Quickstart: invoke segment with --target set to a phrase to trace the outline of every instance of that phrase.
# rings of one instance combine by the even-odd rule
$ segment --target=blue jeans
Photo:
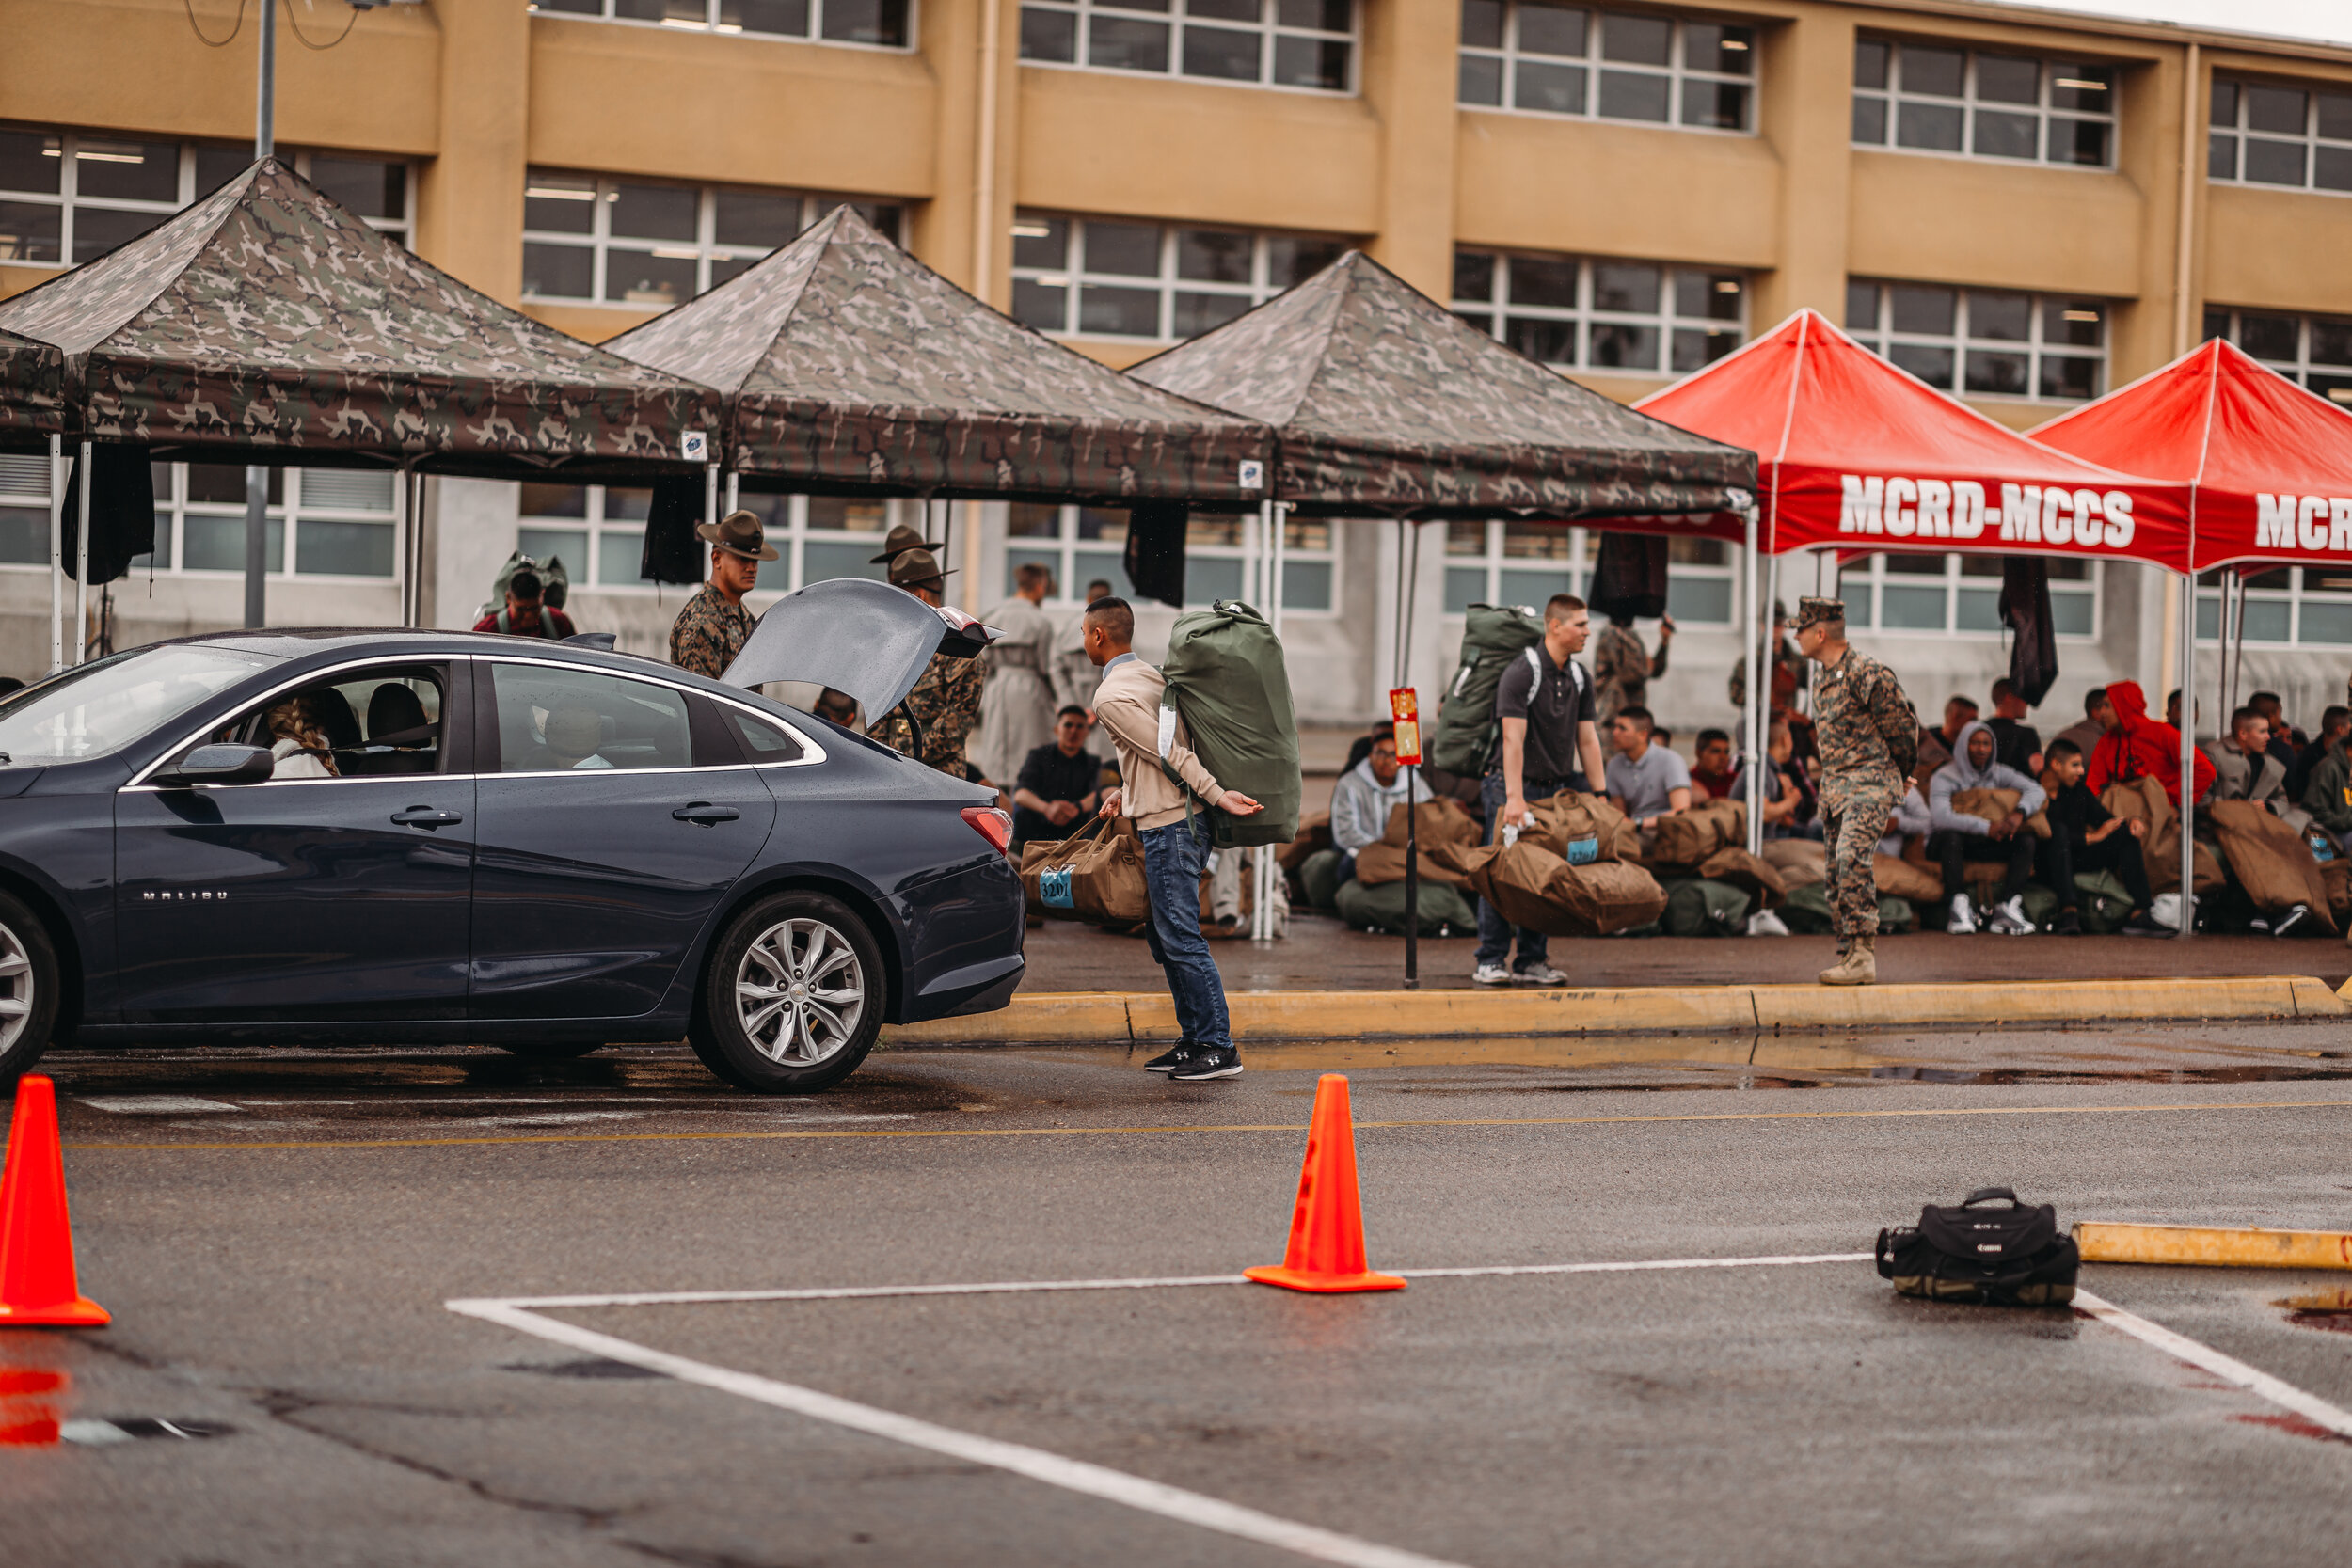
[[[1146,932],[1152,956],[1165,972],[1183,1040],[1200,1049],[1231,1048],[1231,1032],[1221,977],[1200,929],[1200,882],[1206,852],[1207,824],[1198,819],[1190,827],[1184,821],[1141,832],[1151,920]]]
[[[1504,964],[1510,959],[1515,933],[1518,955],[1514,969],[1524,971],[1545,965],[1548,960],[1548,939],[1543,933],[1511,926],[1490,903],[1481,897],[1476,910],[1480,942],[1473,960],[1480,966]],[[1500,769],[1486,774],[1481,784],[1481,801],[1486,823],[1486,844],[1497,843],[1506,788]],[[1574,785],[1566,781],[1523,777],[1523,800],[1544,800]]]

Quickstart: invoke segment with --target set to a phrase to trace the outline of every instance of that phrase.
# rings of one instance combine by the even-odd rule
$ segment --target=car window
[[[799,760],[804,753],[804,747],[779,724],[731,706],[722,708],[726,721],[752,760],[763,764]]]
[[[279,692],[218,729],[208,739],[268,747],[277,758],[273,779],[363,777],[439,772],[442,767],[445,673],[437,666],[387,666],[361,672],[342,672],[292,690]]]
[[[491,665],[498,717],[501,771],[511,773],[690,767],[692,761],[686,696],[674,689],[587,670],[500,661]]]
[[[208,699],[281,661],[271,656],[210,645],[174,645],[130,651],[75,669],[8,695],[0,705],[0,762],[21,766],[41,762],[72,761],[110,754],[189,712]]]

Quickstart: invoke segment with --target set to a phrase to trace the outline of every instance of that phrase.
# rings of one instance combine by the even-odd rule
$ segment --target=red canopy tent
[[[2188,568],[2190,535],[2187,486],[2141,479],[2029,440],[1936,390],[1856,343],[1817,311],[1805,309],[1725,358],[1634,404],[1639,410],[1715,440],[1753,448],[1758,454],[1759,547],[1769,556],[1819,548],[2050,553],[2134,560],[2182,572]]]
[[[2145,377],[2037,428],[2033,439],[2092,462],[2176,479],[2192,487],[2192,566],[2198,571],[2246,562],[2352,562],[2352,415],[2254,359],[2228,341],[2214,340]]]

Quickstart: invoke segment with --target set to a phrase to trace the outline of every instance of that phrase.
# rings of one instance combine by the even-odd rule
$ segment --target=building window
[[[2203,313],[2203,338],[2228,340],[2253,357],[2341,405],[2352,404],[2352,319],[2300,316],[2281,313],[2213,308]]]
[[[2118,72],[2114,67],[2074,60],[2052,60],[1936,45],[1866,40],[1857,40],[1851,135],[1855,145],[2098,167],[2110,167],[2113,154]]]
[[[1569,7],[1540,0],[1463,0],[1456,99],[1465,105],[1736,132],[1752,130],[1756,30],[1750,26]]]
[[[1354,0],[1028,0],[1021,8],[1020,55],[1026,62],[1336,92],[1351,91],[1355,40]]]
[[[1598,551],[1600,531],[1534,523],[1457,521],[1447,524],[1443,590],[1445,613],[1459,616],[1472,604],[1541,606],[1555,594],[1586,594]],[[1668,612],[1681,625],[1729,626],[1734,604],[1733,571],[1730,548],[1721,541],[1700,538],[1669,539]]]
[[[1744,340],[1746,291],[1740,273],[1633,261],[1456,250],[1452,307],[1461,318],[1532,358],[1565,369],[1637,373],[1694,372],[1733,350]]]
[[[561,560],[572,588],[603,590],[653,589],[656,585],[641,574],[644,533],[652,498],[651,488],[526,483],[520,486],[519,549],[539,561]],[[818,580],[853,576],[886,581],[886,567],[871,562],[893,522],[918,520],[914,502],[743,493],[737,505],[760,516],[767,542],[779,550],[779,561],[763,566],[762,592],[786,591]]]
[[[1851,626],[1880,631],[1997,638],[2005,633],[1998,610],[2004,558],[1996,554],[1931,554],[1879,553],[1849,562],[1838,572],[1839,588]],[[2097,596],[2093,562],[2084,558],[2046,558],[2054,627],[2058,636],[2071,638],[2097,637]]]
[[[2100,395],[2105,382],[2107,307],[2098,300],[1915,284],[1852,280],[1847,290],[1846,330],[1861,343],[1940,390],[1976,396],[2079,402]]]
[[[1114,594],[1134,600],[1135,591],[1122,567],[1129,514],[1123,509],[1012,503],[1008,508],[1002,597],[1013,595],[1015,569],[1025,563],[1042,564],[1055,574],[1054,601],[1073,606],[1084,603],[1088,585],[1097,579],[1108,582]],[[1195,511],[1189,516],[1185,550],[1187,604],[1203,608],[1219,599],[1237,599],[1263,608],[1262,567],[1250,547],[1258,514]],[[1336,551],[1331,522],[1292,518],[1285,521],[1281,606],[1286,612],[1327,613],[1336,608]]]
[[[385,470],[271,468],[269,474],[265,557],[268,574],[388,580],[394,577],[401,511],[396,476]],[[243,574],[246,559],[246,470],[242,466],[159,463],[152,466],[156,522],[152,546],[131,562],[134,574]],[[49,519],[45,457],[0,458],[0,562],[47,566]]]
[[[2250,643],[2340,648],[2352,644],[2352,570],[2342,566],[2247,568],[2243,610],[2244,641]],[[2219,637],[2219,598],[2224,570],[2200,574],[2197,633],[2201,639]]]
[[[816,40],[828,42],[902,48],[909,42],[909,0],[531,0],[530,8],[533,14],[583,17],[693,31]]]
[[[2352,192],[2352,91],[2323,91],[2217,78],[2212,85],[2208,173],[2211,180],[2335,192]]]
[[[1041,332],[1162,341],[1190,339],[1232,320],[1327,266],[1345,250],[1344,242],[1335,239],[1024,214],[1014,220],[1014,317]]]
[[[173,141],[0,125],[0,261],[56,267],[81,264],[144,234],[193,201],[218,188],[252,163],[250,149],[239,145]],[[336,152],[291,150],[284,154],[294,167],[369,222],[409,244],[412,182],[406,163]]]
[[[766,188],[673,184],[532,168],[526,174],[523,297],[666,310],[739,274],[815,223],[839,199]],[[896,204],[851,202],[879,230],[897,241],[904,210]]]

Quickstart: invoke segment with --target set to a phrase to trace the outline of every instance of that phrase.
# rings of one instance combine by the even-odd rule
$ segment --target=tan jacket
[[[1185,797],[1161,770],[1158,740],[1164,676],[1157,670],[1136,657],[1105,673],[1093,699],[1097,721],[1114,739],[1122,784],[1122,815],[1132,818],[1140,832],[1184,820]],[[1220,804],[1226,793],[1189,749],[1187,734],[1179,719],[1167,761],[1208,805]]]

